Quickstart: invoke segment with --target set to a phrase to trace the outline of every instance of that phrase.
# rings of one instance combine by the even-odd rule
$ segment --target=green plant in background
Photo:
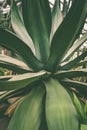
[[[0,76],[3,76],[4,75],[4,71],[1,67],[0,69]]]
[[[0,12],[0,27],[5,29],[12,30],[11,26],[10,15],[6,14],[5,15],[1,9]]]
[[[78,77],[87,76],[87,69],[85,68],[77,70],[77,66],[81,66],[85,61],[81,61],[87,56],[87,51],[86,51],[73,60],[69,60],[79,48],[87,39],[87,32],[82,37],[78,38],[81,32],[87,15],[87,0],[77,0],[73,1],[72,5],[65,17],[63,17],[60,7],[60,0],[56,0],[52,10],[49,5],[49,0],[22,0],[22,15],[20,11],[13,0],[11,8],[11,20],[12,24],[15,34],[6,30],[0,29],[0,45],[14,52],[20,58],[16,59],[9,56],[4,56],[0,55],[0,63],[2,67],[8,68],[16,72],[18,75],[4,76],[0,78],[0,92],[7,91],[0,96],[0,103],[2,103],[10,98],[19,96],[18,97],[22,98],[11,118],[8,128],[8,130],[77,130],[84,129],[81,125],[82,123],[87,124],[87,104],[85,107],[85,103],[81,103],[81,102],[77,97],[81,98],[80,95],[87,99],[87,83],[75,81],[75,78]],[[73,94],[73,90],[77,95]],[[87,128],[87,126],[85,125],[85,128]]]

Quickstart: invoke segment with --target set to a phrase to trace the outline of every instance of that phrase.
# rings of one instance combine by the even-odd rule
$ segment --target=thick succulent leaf
[[[3,68],[11,70],[16,73],[23,74],[21,73],[25,73],[32,72],[32,71],[27,70],[18,66],[17,65],[5,62],[0,62],[0,67]]]
[[[32,92],[25,97],[23,101],[19,104],[11,119],[10,123],[7,130],[38,130],[40,125],[42,112],[43,105],[42,103],[44,92],[43,86],[41,85],[39,86],[38,87],[38,88],[32,90]]]
[[[33,41],[35,46],[36,54],[39,59],[40,60],[44,62],[46,62],[49,56],[49,42],[51,27],[51,11],[50,9],[48,0],[23,0],[22,3],[24,21],[26,28],[28,31]]]
[[[62,13],[60,9],[59,8],[59,0],[56,0],[52,10],[52,21],[51,34],[50,38],[52,41],[52,38],[57,29],[61,23],[63,19]]]
[[[71,70],[64,71],[60,71],[55,73],[54,77],[58,79],[70,78],[74,78],[78,77],[87,76],[87,69],[85,67],[85,69]]]
[[[87,0],[75,0],[73,3],[72,7],[70,8],[69,12],[66,16],[61,24],[57,30],[52,40],[51,47],[51,51],[49,59],[47,64],[46,69],[50,71],[55,71],[55,70],[57,66],[61,61],[64,56],[67,52],[70,47],[71,47],[73,43],[76,39],[76,35],[77,35],[82,24],[85,19],[87,11],[86,9],[87,5]]]
[[[0,28],[0,36],[1,34],[0,41],[0,45],[6,47],[6,48],[11,50],[15,52],[21,56],[26,64],[36,71],[41,69],[43,66],[41,62],[37,60],[37,59],[34,55],[30,48],[28,47],[30,46],[28,46],[14,34],[8,31],[4,30]]]
[[[8,75],[4,76],[0,76],[0,78],[1,82],[3,80],[4,81],[5,80],[9,80],[10,79],[15,75]]]
[[[17,7],[15,2],[14,1],[14,0],[13,1],[11,8],[11,20],[12,26],[15,32],[19,37],[19,38],[25,42],[32,50],[34,52],[35,52],[34,48],[33,43],[28,33],[27,32],[23,22],[20,16],[18,9],[18,7]]]
[[[7,81],[1,81],[0,79],[0,91],[7,91],[20,89],[29,85],[33,83],[38,81],[46,76],[46,73],[44,72],[41,72],[37,73],[29,73],[25,74],[17,75]]]
[[[59,68],[63,70],[68,70],[76,66],[77,66],[77,64],[87,56],[87,51],[86,51],[74,59],[67,63],[61,67]]]
[[[14,58],[13,58],[9,56],[4,55],[0,55],[0,67],[10,69],[18,73],[23,73],[31,71],[30,70],[28,66],[23,62]]]
[[[6,62],[18,65],[19,66],[24,68],[29,69],[28,67],[24,62],[17,59],[13,58],[10,56],[0,54],[0,61]]]
[[[74,107],[74,105],[69,95],[65,89],[63,87],[58,81],[53,79],[48,79],[50,80],[45,83],[46,85],[46,117],[48,128],[50,130],[79,130],[79,124],[76,111]]]
[[[69,50],[63,59],[63,61],[65,61],[69,60],[72,56],[80,47],[87,39],[87,33],[85,33],[85,35],[84,33],[82,37],[78,39],[78,42],[77,40]]]

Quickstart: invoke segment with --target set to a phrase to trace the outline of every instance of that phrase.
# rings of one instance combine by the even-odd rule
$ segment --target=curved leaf
[[[85,35],[84,33],[82,37],[78,39],[78,41],[73,44],[73,45],[69,50],[63,59],[63,62],[66,61],[72,57],[72,56],[80,47],[87,39],[87,33],[85,33]]]
[[[59,68],[61,69],[62,67],[62,70],[68,70],[74,67],[82,60],[87,56],[87,51],[86,51],[74,59],[64,65]]]
[[[15,0],[13,0],[11,8],[11,20],[12,26],[15,32],[19,37],[19,38],[25,42],[32,50],[34,52],[35,54],[35,52],[32,40],[31,39],[29,36],[29,34],[27,32],[23,22],[18,11],[18,7],[17,7],[15,2],[13,1]]]
[[[51,51],[50,56],[48,62],[46,66],[46,69],[50,71],[55,71],[56,68],[59,64],[64,56],[67,52],[70,47],[71,47],[73,43],[76,39],[76,35],[78,34],[79,30],[81,27],[83,23],[83,22],[85,19],[87,12],[86,8],[87,6],[87,0],[75,0],[72,5],[72,6],[69,11],[69,12],[66,16],[61,24],[57,30],[52,40],[51,47]]]
[[[0,80],[2,81],[11,79],[14,75],[8,75],[4,76],[0,76]]]
[[[0,41],[0,45],[6,47],[8,49],[12,50],[21,56],[26,64],[30,67],[36,71],[41,69],[43,66],[43,64],[39,61],[37,59],[34,55],[29,47],[30,46],[28,46],[14,34],[8,31],[4,30],[0,28],[0,36],[1,34]]]
[[[33,72],[26,69],[20,67],[14,64],[9,63],[5,62],[0,62],[0,67],[3,68],[11,70],[16,73],[22,74],[23,73],[24,73]]]
[[[4,91],[6,92],[0,92],[1,93],[0,96],[0,104],[7,100],[9,96],[12,92],[13,91],[6,91],[8,92]]]
[[[61,81],[62,84],[67,87],[72,88],[73,87],[74,88],[80,92],[80,94],[81,94],[85,95],[83,96],[87,98],[87,83],[82,82],[78,81],[76,81],[68,79],[65,79]]]
[[[87,76],[87,69],[81,69],[79,70],[74,70],[64,71],[60,71],[56,73],[55,73],[54,77],[59,79],[68,78],[73,78],[78,77]]]
[[[63,17],[60,9],[59,8],[59,0],[56,0],[52,10],[52,24],[50,37],[51,41],[52,39],[52,38],[57,29],[61,23],[63,19]]]
[[[78,114],[80,120],[81,122],[84,118],[84,110],[82,105],[75,93],[73,93],[73,100]]]
[[[38,73],[29,73],[25,74],[17,75],[13,77],[7,81],[1,81],[0,79],[0,91],[7,91],[20,89],[29,85],[33,83],[38,81],[46,76],[46,73],[44,72],[40,72]]]
[[[6,62],[18,65],[19,66],[24,68],[29,69],[28,67],[24,62],[17,59],[13,58],[10,56],[0,54],[0,61],[5,62]]]
[[[18,73],[22,73],[29,72],[30,71],[28,66],[23,62],[14,58],[13,58],[9,56],[4,55],[0,55],[0,67],[10,69]]]
[[[40,88],[33,89],[30,94],[27,95],[24,99],[18,106],[12,117],[9,125],[7,130],[38,130],[40,125],[41,119],[42,109],[43,105],[42,103],[44,92],[43,85],[39,85],[41,86],[37,86]]]
[[[30,85],[30,87],[27,86],[27,87],[21,89],[8,91],[0,92],[1,93],[0,98],[0,104],[12,98],[19,97],[21,96],[22,97],[26,95],[31,91],[34,86],[35,85]]]
[[[61,80],[68,85],[72,86],[72,87],[76,86],[74,87],[79,88],[77,87],[81,88],[79,87],[87,88],[87,83],[82,82],[78,81],[76,81],[68,79],[63,79],[65,80]]]
[[[68,93],[67,92],[58,81],[53,79],[48,79],[50,80],[45,83],[46,85],[46,90],[47,94],[46,95],[46,117],[48,128],[50,130],[79,130],[79,124],[76,111],[74,107],[74,105]]]
[[[28,31],[28,32],[30,35],[34,43],[35,47],[36,54],[39,59],[40,60],[44,62],[46,62],[49,56],[50,51],[49,48],[49,44],[50,40],[49,42],[51,27],[51,13],[48,0],[24,0],[22,1],[22,5],[23,13],[24,21],[26,28]]]

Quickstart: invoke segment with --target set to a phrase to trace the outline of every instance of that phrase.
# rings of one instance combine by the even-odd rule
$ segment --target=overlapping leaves
[[[57,129],[64,130],[79,130],[80,123],[79,118],[77,113],[80,112],[82,120],[84,116],[83,110],[80,103],[78,99],[74,95],[74,99],[70,96],[68,92],[73,91],[80,93],[87,99],[87,84],[80,81],[76,81],[76,78],[79,77],[87,76],[87,70],[82,68],[82,69],[77,70],[76,67],[85,64],[87,60],[83,59],[87,56],[87,50],[79,56],[71,60],[72,56],[87,39],[87,33],[85,34],[77,40],[83,26],[87,13],[87,0],[74,0],[72,5],[70,9],[66,10],[66,0],[64,0],[63,13],[60,9],[60,0],[55,0],[55,3],[53,9],[50,8],[48,0],[22,0],[22,12],[20,17],[17,5],[16,5],[14,0],[12,3],[11,14],[11,18],[12,24],[15,34],[6,30],[0,29],[0,45],[9,49],[19,55],[21,58],[20,60],[6,56],[0,55],[1,59],[0,60],[0,66],[10,69],[16,72],[18,75],[4,76],[0,77],[0,91],[8,91],[0,95],[0,99],[1,103],[11,97],[17,96],[22,94],[26,91],[28,91],[24,94],[25,98],[19,105],[14,113],[9,126],[8,125],[8,130],[28,130],[26,129],[33,130],[59,130]],[[84,108],[85,115],[87,111],[87,103]],[[45,70],[46,71],[38,72],[41,70]],[[32,88],[29,92],[28,88]],[[83,130],[83,127],[80,128]],[[86,122],[86,115],[85,120]]]

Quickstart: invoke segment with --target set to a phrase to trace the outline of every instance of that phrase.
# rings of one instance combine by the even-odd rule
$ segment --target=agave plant
[[[8,130],[81,130],[81,123],[87,123],[87,105],[81,104],[81,101],[77,97],[73,91],[87,98],[87,83],[79,82],[81,81],[76,81],[76,77],[87,76],[87,69],[80,68],[87,60],[83,60],[87,55],[87,51],[86,51],[77,57],[71,58],[80,47],[87,39],[87,33],[80,37],[81,32],[87,15],[87,0],[74,0],[71,5],[66,12],[67,14],[61,11],[60,4],[60,0],[56,0],[52,9],[50,7],[48,0],[22,0],[22,11],[20,11],[18,7],[15,3],[15,1],[12,2],[11,11],[11,20],[13,29],[15,33],[6,30],[0,29],[0,45],[8,49],[16,54],[16,58],[8,56],[4,56],[0,55],[0,66],[4,68],[10,69],[16,72],[16,75],[4,76],[0,77],[0,91],[4,93],[0,97],[0,103],[1,103],[10,98],[15,97],[22,97],[17,102],[17,106],[14,113],[12,115],[8,128]],[[79,70],[76,68],[79,67]],[[14,105],[9,108],[11,108],[15,105]]]

